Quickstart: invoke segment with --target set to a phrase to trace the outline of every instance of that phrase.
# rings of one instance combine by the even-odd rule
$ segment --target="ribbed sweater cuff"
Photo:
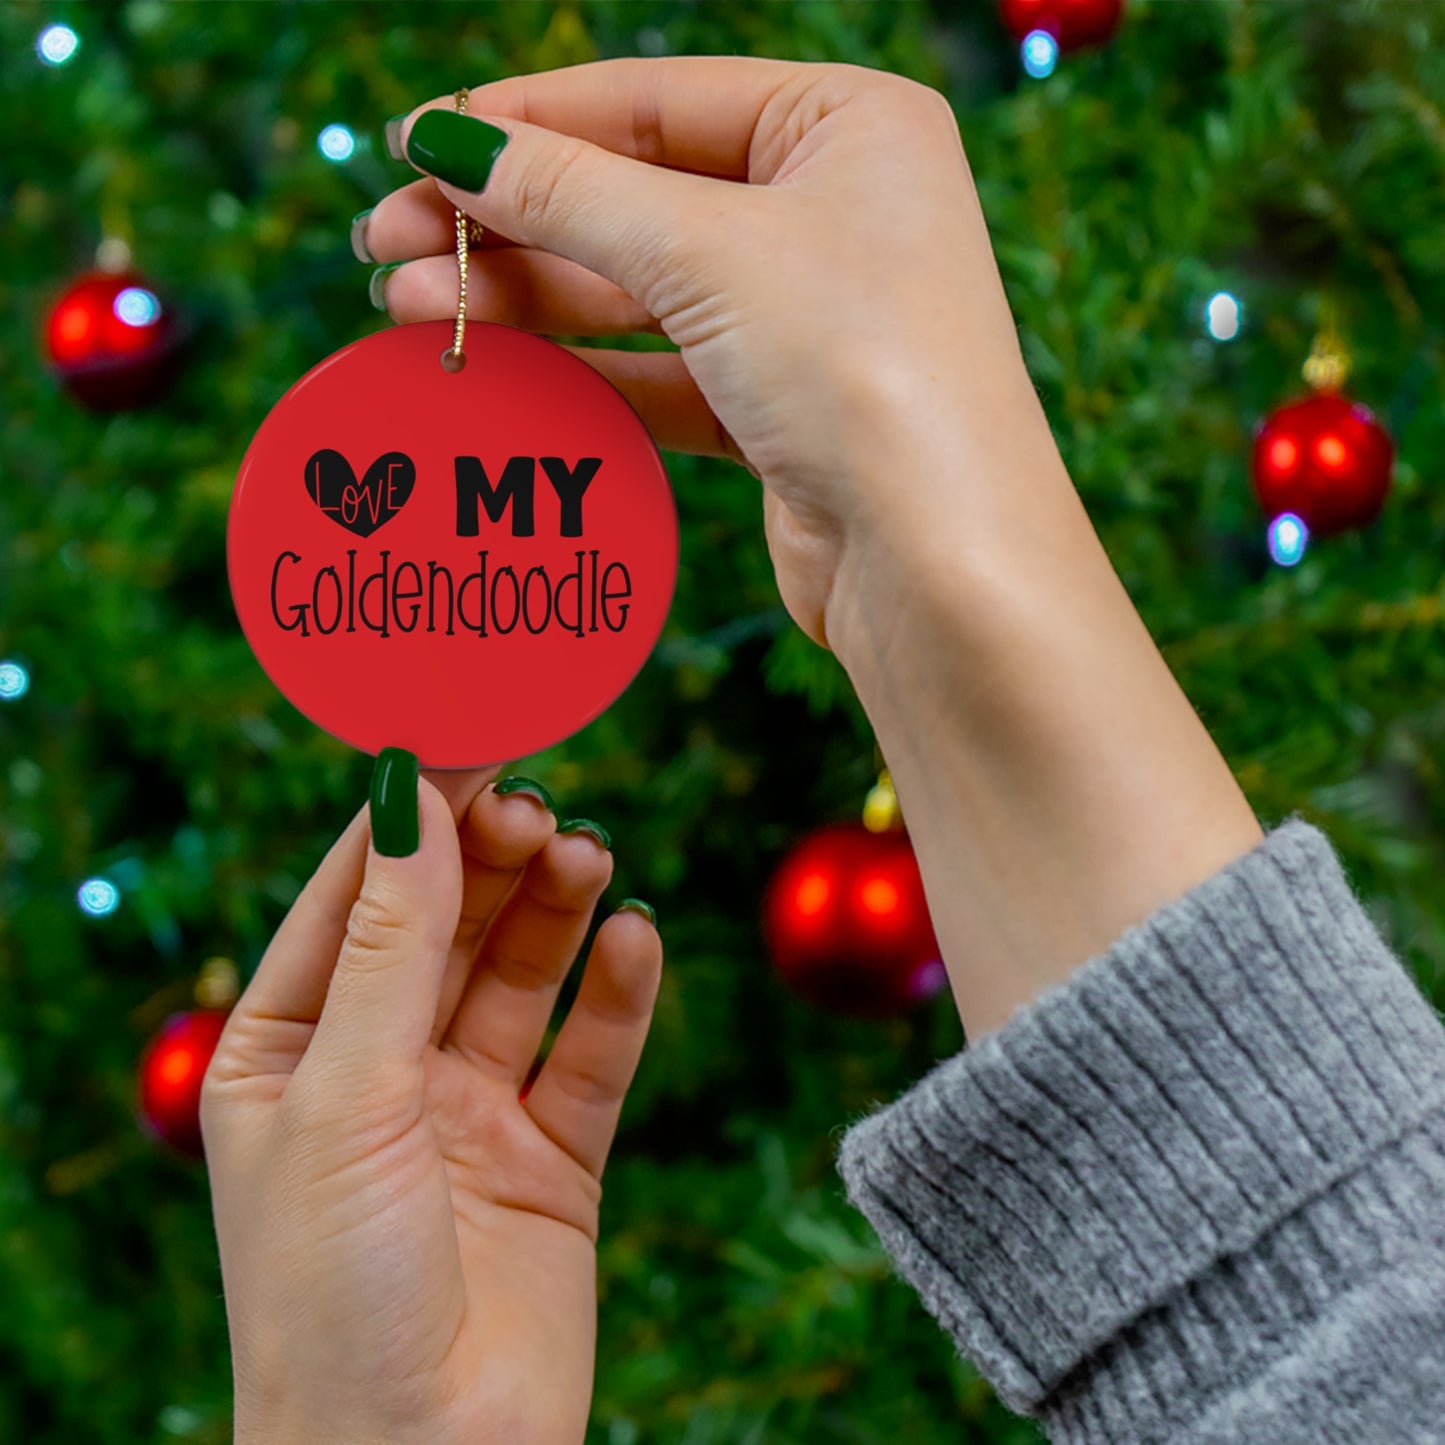
[[[1212,1360],[1265,1358],[1281,1312],[1325,1308],[1360,1260],[1377,1257],[1398,1219],[1372,1174],[1381,1155],[1412,1155],[1416,1181],[1438,1170],[1442,1149],[1422,1124],[1445,1102],[1445,1037],[1438,1019],[1361,909],[1324,834],[1293,818],[1243,857],[1149,918],[993,1034],[938,1067],[902,1099],[853,1127],[844,1139],[839,1163],[851,1198],[876,1228],[901,1273],[1013,1408],[1081,1419],[1091,1411],[1112,1415],[1109,1427],[1060,1430],[1067,1438],[1149,1439],[1180,1393],[1207,1394]]]

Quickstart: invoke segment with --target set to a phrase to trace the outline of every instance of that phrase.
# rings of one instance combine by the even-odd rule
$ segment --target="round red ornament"
[[[99,271],[80,276],[57,300],[46,319],[45,342],[49,362],[73,396],[95,410],[116,410],[139,406],[153,400],[171,380],[177,358],[179,334],[176,318],[146,280],[134,273]]]
[[[764,902],[764,931],[775,967],[794,992],[835,1012],[866,1016],[901,1012],[938,992],[946,981],[913,850],[903,830],[872,832],[858,823],[827,826],[803,839],[784,860],[771,881]]]
[[[999,0],[1000,16],[1014,38],[1021,42],[1031,33],[1041,30],[1053,36],[1061,50],[1067,51],[1107,41],[1116,29],[1123,10],[1123,0]]]
[[[1366,526],[1377,517],[1388,492],[1395,448],[1388,434],[1367,408],[1335,392],[1318,392],[1277,408],[1258,428],[1253,446],[1252,473],[1254,487],[1263,510],[1270,519],[1288,511],[1298,515],[1315,536]]]
[[[139,1066],[139,1114],[148,1131],[183,1153],[199,1157],[204,1153],[199,1118],[201,1086],[229,1013],[223,1010],[203,1009],[173,1015],[167,1019],[144,1053]]]
[[[228,561],[232,594],[245,635],[270,678],[307,717],[368,754],[389,746],[413,750],[426,768],[474,767],[522,757],[558,742],[597,717],[629,684],[657,642],[671,602],[679,557],[676,509],[660,454],[637,414],[608,381],[570,351],[525,331],[487,322],[468,326],[463,369],[445,370],[439,360],[453,339],[452,322],[398,326],[364,338],[325,360],[292,387],[263,422],[243,460],[229,516]]]

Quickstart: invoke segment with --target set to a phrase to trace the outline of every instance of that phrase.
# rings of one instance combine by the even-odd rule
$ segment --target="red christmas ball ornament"
[[[50,311],[45,327],[45,346],[49,362],[73,397],[92,409],[104,411],[136,408],[156,399],[173,378],[180,340],[176,318],[145,279],[131,272],[94,271],[81,276],[64,291]]]
[[[1258,500],[1269,519],[1289,511],[1302,519],[1312,535],[1327,535],[1368,525],[1378,515],[1389,489],[1394,450],[1389,434],[1367,408],[1333,391],[1320,391],[1276,408],[1258,428],[1252,452],[1252,478]]]
[[[946,981],[913,850],[903,830],[874,832],[858,823],[827,826],[803,839],[784,860],[771,881],[764,902],[764,931],[776,970],[797,994],[835,1012],[864,1016],[899,1013],[938,992]]]
[[[1062,52],[1105,42],[1112,36],[1121,18],[1124,0],[999,0],[999,10],[1002,21],[1017,41],[1022,42],[1035,31],[1043,31],[1053,36]]]
[[[181,1153],[201,1158],[204,1154],[199,1116],[201,1086],[230,1010],[205,1008],[176,1014],[167,1019],[146,1050],[139,1065],[139,1109],[141,1118],[148,1130]]]

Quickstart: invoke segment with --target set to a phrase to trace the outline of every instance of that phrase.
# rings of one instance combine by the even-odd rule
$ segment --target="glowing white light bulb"
[[[1210,336],[1217,341],[1228,341],[1237,336],[1242,326],[1243,308],[1238,299],[1228,292],[1220,291],[1210,298],[1205,309],[1205,326]]]
[[[127,325],[138,328],[152,324],[160,318],[161,306],[157,297],[149,290],[138,287],[127,287],[117,295],[113,304],[113,311],[117,318]]]
[[[48,27],[41,33],[36,43],[37,53],[42,61],[51,66],[61,66],[70,60],[79,48],[79,38],[74,30],[64,24],[56,24]]]
[[[1292,567],[1303,558],[1309,538],[1308,529],[1304,521],[1294,513],[1285,512],[1273,519],[1269,526],[1267,537],[1269,553],[1273,561],[1281,566]]]
[[[333,124],[325,127],[320,133],[317,141],[318,147],[324,157],[335,163],[343,162],[351,158],[356,148],[355,137],[349,128],[340,124]]]
[[[1054,36],[1045,30],[1039,29],[1029,33],[1021,44],[1021,56],[1023,67],[1028,75],[1037,79],[1047,78],[1055,70],[1059,54],[1059,45]]]
[[[81,910],[92,917],[105,917],[114,912],[120,903],[120,891],[110,880],[100,877],[94,877],[85,881],[78,890],[77,899]]]
[[[0,701],[14,701],[24,696],[29,689],[30,679],[28,672],[22,664],[11,660],[0,661]]]

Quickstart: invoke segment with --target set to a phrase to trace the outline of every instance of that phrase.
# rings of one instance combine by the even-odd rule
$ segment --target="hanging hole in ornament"
[[[440,358],[440,363],[443,369],[450,373],[456,373],[462,371],[466,364],[466,357],[463,352],[449,347],[442,352]]]

